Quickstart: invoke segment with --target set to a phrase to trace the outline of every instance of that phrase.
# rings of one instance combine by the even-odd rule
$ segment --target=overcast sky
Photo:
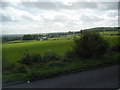
[[[2,30],[3,34],[25,34],[40,33],[59,32],[74,31],[78,31],[82,29],[96,27],[114,27],[118,26],[118,0],[109,0],[112,2],[90,2],[90,0],[84,0],[84,2],[77,1],[75,2],[68,0],[66,2],[61,0],[61,2],[55,1],[53,2],[49,0],[43,2],[41,1],[34,0],[27,2],[20,0],[19,0],[12,2],[5,0],[4,2],[0,1],[0,21],[2,21],[2,24],[0,24],[0,30]],[[94,1],[96,0],[91,0]],[[115,2],[112,1],[117,1]]]

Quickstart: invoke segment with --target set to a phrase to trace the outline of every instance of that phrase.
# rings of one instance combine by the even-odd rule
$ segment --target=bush
[[[31,55],[27,52],[25,52],[20,60],[18,60],[18,63],[28,65],[32,64],[31,63],[31,59],[32,59]]]
[[[18,60],[18,63],[26,65],[30,65],[37,64],[41,63],[41,55],[37,54],[31,54],[27,52],[26,53],[25,52],[20,60]]]
[[[116,44],[118,45],[114,45],[109,49],[114,52],[120,53],[120,45]]]
[[[15,68],[15,72],[18,73],[27,73],[27,67],[26,66],[22,64],[23,65],[19,65]]]
[[[56,60],[60,60],[60,56],[56,54],[56,53],[52,51],[49,51],[47,52],[43,55],[42,60],[43,62],[47,62]]]
[[[100,35],[101,34],[89,32],[85,32],[82,37],[74,40],[75,42],[75,47],[74,45],[75,55],[76,53],[77,57],[86,58],[96,58],[101,56],[105,54],[109,46],[108,42],[103,39]]]
[[[7,72],[14,71],[14,69],[16,66],[16,64],[8,62],[5,58],[2,58],[2,71],[4,72],[6,72],[9,71]]]
[[[53,67],[60,67],[64,65],[64,62],[60,61],[52,61],[46,64],[46,65],[48,68]]]
[[[74,58],[75,56],[75,54],[73,50],[70,50],[65,53],[65,57],[70,58]]]
[[[66,52],[64,57],[63,60],[66,61],[73,61],[76,57],[75,52],[72,50],[70,50]]]
[[[32,63],[39,64],[42,62],[42,59],[40,54],[33,54],[31,58],[32,62]]]

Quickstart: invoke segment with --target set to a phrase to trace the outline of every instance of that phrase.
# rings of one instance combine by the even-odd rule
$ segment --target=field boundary
[[[54,74],[47,76],[46,76],[39,78],[28,80],[16,82],[5,84],[2,85],[2,87],[13,85],[18,84],[25,83],[26,82],[27,84],[27,81],[35,81],[42,80],[46,79],[60,76],[65,75],[76,73],[86,71],[98,69],[107,67],[117,65],[119,66],[120,65],[120,61],[118,64],[118,62],[113,64],[108,64],[96,66],[90,66],[90,67],[77,70],[70,71],[61,73],[62,74]]]

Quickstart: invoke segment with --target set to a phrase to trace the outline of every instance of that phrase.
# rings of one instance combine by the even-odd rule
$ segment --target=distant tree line
[[[118,31],[119,27],[99,27],[95,28],[85,29],[87,31],[94,32],[98,32],[111,31]]]
[[[24,35],[22,38],[22,40],[37,40],[40,39],[38,38],[42,36],[38,35],[33,35],[27,34],[29,35]]]
[[[13,41],[17,40],[21,40],[21,37],[13,36],[15,37],[4,36],[6,37],[2,37],[2,42]]]
[[[44,37],[51,38],[63,36],[70,35],[76,35],[74,36],[78,35],[82,35],[86,32],[97,32],[112,31],[119,31],[119,27],[97,27],[98,28],[83,29],[85,30],[76,31],[72,32],[74,31],[62,32],[55,33],[41,34],[29,34],[21,36],[15,36],[17,35],[10,37],[12,36],[8,36],[2,37],[2,42],[12,41],[17,40],[40,40],[40,38]],[[120,34],[116,34],[116,35],[120,35]]]

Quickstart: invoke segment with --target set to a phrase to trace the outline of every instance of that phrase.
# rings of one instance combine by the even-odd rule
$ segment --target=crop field
[[[27,49],[30,53],[37,53],[42,55],[43,54],[47,51],[50,50],[54,51],[58,54],[60,55],[64,55],[64,52],[71,48],[73,42],[70,40],[54,40],[50,41],[52,40],[48,40],[46,41],[33,41],[17,43],[9,43],[3,44],[2,48],[3,50],[3,59],[4,57],[7,61],[8,60],[13,63],[14,62],[15,62],[20,59],[20,58]]]

